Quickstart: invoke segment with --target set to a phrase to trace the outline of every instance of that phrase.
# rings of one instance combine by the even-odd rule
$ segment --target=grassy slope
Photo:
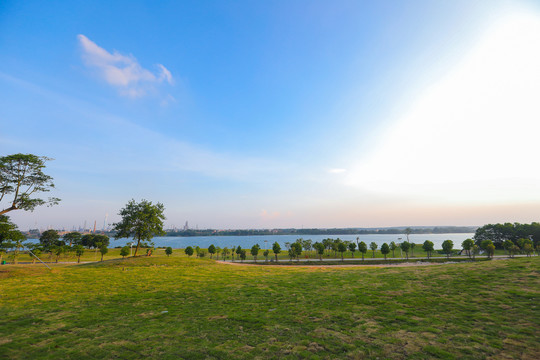
[[[395,358],[540,358],[540,257],[489,262],[402,268],[324,268],[233,266],[203,260],[159,256],[73,266],[56,266],[51,272],[41,266],[0,266],[0,358],[161,358],[355,358],[372,357]]]

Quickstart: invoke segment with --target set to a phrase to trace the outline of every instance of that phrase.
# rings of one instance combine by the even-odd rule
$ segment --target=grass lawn
[[[206,359],[297,358],[319,359],[364,358],[506,358],[539,359],[540,353],[540,257],[415,267],[353,268],[285,267],[231,265],[176,255],[169,258],[159,252],[156,256],[78,265],[54,265],[52,272],[41,265],[0,265],[0,358],[40,358],[61,359],[110,358]]]

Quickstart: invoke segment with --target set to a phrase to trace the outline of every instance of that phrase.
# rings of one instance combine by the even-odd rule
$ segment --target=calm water
[[[277,241],[280,245],[282,249],[285,249],[285,242],[293,242],[301,236],[295,235],[272,235],[266,236],[262,236],[211,236],[189,237],[155,237],[153,240],[156,246],[161,247],[184,248],[188,246],[206,248],[210,245],[213,244],[222,248],[226,247],[230,248],[239,245],[243,248],[249,248],[258,243],[262,249],[271,248],[273,243]],[[406,235],[382,234],[374,234],[372,235],[317,235],[303,236],[302,239],[310,239],[314,242],[321,241],[326,238],[339,238],[343,240],[355,241],[358,236],[360,241],[364,241],[369,246],[370,242],[374,242],[380,246],[384,243],[389,243],[394,240],[397,243],[406,239]],[[461,234],[413,234],[409,235],[409,240],[419,245],[428,239],[434,243],[436,249],[442,249],[442,245],[443,241],[448,239],[454,241],[454,248],[461,248],[461,244],[463,240],[474,237],[474,233],[465,233]],[[131,240],[123,238],[118,240],[111,239],[111,247],[123,246]]]

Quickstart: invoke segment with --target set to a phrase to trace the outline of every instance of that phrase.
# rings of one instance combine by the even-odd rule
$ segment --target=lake
[[[188,237],[155,237],[153,240],[157,248],[158,247],[184,248],[188,246],[206,248],[213,243],[217,247],[225,248],[224,247],[240,246],[245,249],[251,248],[254,244],[259,244],[261,249],[270,248],[274,242],[278,242],[283,250],[285,247],[285,242],[292,242],[301,237],[304,239],[310,239],[314,242],[321,241],[326,238],[347,240],[356,242],[357,237],[368,245],[373,241],[380,246],[385,242],[389,244],[392,241],[401,242],[406,239],[406,235],[388,234],[371,234],[369,235],[311,235],[307,236],[289,235],[271,235],[249,236],[210,236]],[[409,235],[409,241],[418,244],[422,244],[425,240],[429,240],[433,242],[436,249],[442,249],[442,245],[443,241],[448,239],[453,241],[455,248],[461,248],[461,244],[463,240],[474,237],[474,233],[453,233],[451,234],[413,234]],[[110,247],[124,246],[131,240],[123,238],[118,240],[111,239]]]

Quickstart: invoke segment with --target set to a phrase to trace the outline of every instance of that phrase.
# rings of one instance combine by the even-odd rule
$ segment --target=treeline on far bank
[[[405,228],[375,228],[371,229],[353,228],[333,228],[323,229],[319,228],[299,229],[292,228],[288,229],[240,229],[236,230],[192,229],[173,231],[167,231],[167,236],[193,237],[194,236],[247,236],[270,235],[360,235],[383,234],[404,234]],[[446,227],[424,227],[410,228],[410,234],[434,234],[457,233],[473,233],[478,227],[462,226],[448,226]]]

